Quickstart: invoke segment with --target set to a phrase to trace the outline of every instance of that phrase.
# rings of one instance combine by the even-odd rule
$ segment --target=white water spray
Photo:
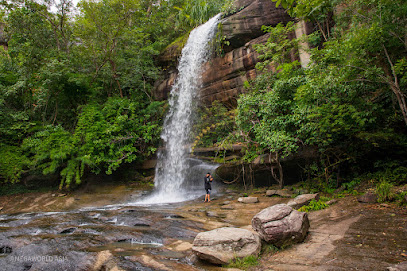
[[[201,83],[202,66],[207,61],[210,47],[209,43],[215,34],[220,16],[219,14],[192,31],[184,48],[183,47],[181,58],[178,67],[178,77],[171,91],[169,102],[170,108],[165,120],[163,131],[161,136],[165,144],[165,151],[158,152],[158,161],[156,169],[155,182],[155,191],[152,195],[141,202],[147,204],[177,202],[183,201],[193,198],[192,193],[185,188],[186,180],[188,173],[188,160],[191,126],[191,120]]]

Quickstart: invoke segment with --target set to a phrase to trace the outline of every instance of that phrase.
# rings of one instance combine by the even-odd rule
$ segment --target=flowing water
[[[183,49],[178,68],[178,77],[171,91],[171,95],[169,100],[170,108],[169,112],[164,123],[162,138],[165,144],[165,150],[158,153],[158,163],[156,168],[155,187],[155,192],[149,197],[143,200],[142,203],[150,204],[176,202],[184,201],[198,196],[193,184],[197,182],[202,186],[204,171],[214,170],[213,166],[206,164],[199,166],[204,170],[196,172],[192,177],[191,168],[196,162],[188,159],[190,141],[191,125],[192,117],[196,104],[201,81],[202,67],[208,58],[210,49],[210,42],[216,31],[220,15],[217,15],[204,24],[191,31],[188,41]]]
[[[93,270],[102,257],[107,257],[106,250],[113,254],[113,258],[104,261],[113,265],[118,264],[123,270],[196,270],[189,259],[190,251],[172,248],[172,244],[177,247],[183,244],[190,245],[197,233],[203,230],[201,223],[187,219],[176,212],[177,204],[165,205],[156,205],[160,203],[181,202],[204,194],[203,177],[207,171],[212,171],[217,167],[189,157],[189,137],[191,130],[191,120],[200,84],[201,68],[209,53],[209,43],[215,32],[220,14],[203,25],[193,30],[183,51],[179,66],[179,77],[173,88],[169,102],[170,110],[166,119],[162,135],[167,151],[159,153],[159,161],[156,171],[156,186],[155,193],[141,201],[125,203],[58,212],[38,212],[7,214],[0,214],[0,271],[50,270]],[[141,206],[144,202],[148,206]],[[99,266],[98,270],[105,270]]]

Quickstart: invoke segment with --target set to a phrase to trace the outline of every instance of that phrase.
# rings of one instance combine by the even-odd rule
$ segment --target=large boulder
[[[293,208],[293,209],[297,209],[305,205],[307,205],[313,200],[318,201],[319,199],[319,194],[317,193],[315,194],[306,194],[300,195],[288,202],[287,205]]]
[[[210,231],[199,233],[194,240],[192,250],[200,259],[208,261],[214,264],[226,264],[237,258],[243,258],[252,255],[259,255],[261,248],[261,241],[258,235],[248,230],[244,229],[228,227],[220,228]]]
[[[254,216],[252,220],[252,227],[260,236],[262,240],[280,247],[302,242],[305,238],[309,228],[309,222],[307,213],[297,211],[285,204],[278,204],[264,209]]]

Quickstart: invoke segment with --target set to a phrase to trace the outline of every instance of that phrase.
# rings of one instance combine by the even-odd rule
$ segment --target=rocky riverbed
[[[265,190],[254,194],[260,201],[256,203],[238,203],[239,192],[228,190],[214,196],[213,202],[205,203],[201,199],[177,204],[141,206],[132,203],[144,195],[140,187],[125,185],[113,185],[92,188],[70,194],[52,193],[39,193],[1,197],[0,228],[0,270],[178,270],[225,270],[225,268],[199,261],[192,253],[191,249],[193,240],[199,232],[229,226],[251,229],[251,218],[262,209],[278,203],[287,203],[290,199],[277,196],[265,197]],[[309,213],[310,231],[304,242],[276,252],[264,252],[258,265],[251,270],[381,270],[407,260],[407,209],[393,205],[361,204],[352,195],[339,200],[327,209]]]

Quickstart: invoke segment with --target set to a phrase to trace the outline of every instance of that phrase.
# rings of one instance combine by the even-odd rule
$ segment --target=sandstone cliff
[[[269,36],[261,30],[262,25],[276,25],[281,22],[286,23],[293,20],[282,8],[277,8],[273,2],[269,0],[238,0],[234,3],[236,12],[222,19],[219,28],[220,34],[229,42],[228,46],[224,47],[225,54],[221,57],[213,57],[206,63],[204,72],[202,78],[201,98],[204,103],[209,104],[215,100],[218,100],[233,107],[235,106],[238,95],[244,92],[244,82],[255,78],[257,74],[255,66],[258,61],[258,53],[253,49],[253,45],[266,42]],[[172,85],[176,79],[177,73],[175,64],[181,50],[177,49],[171,46],[161,55],[160,60],[163,66],[167,67],[167,72],[164,80],[157,82],[153,91],[154,97],[161,100],[167,98]],[[293,37],[304,34],[307,28],[303,27],[294,33]]]

